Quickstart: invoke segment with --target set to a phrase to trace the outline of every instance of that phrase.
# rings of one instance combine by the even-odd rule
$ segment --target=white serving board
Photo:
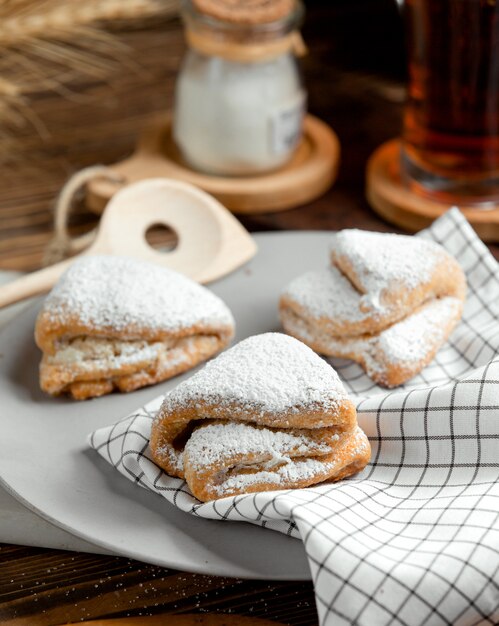
[[[208,521],[183,513],[159,497],[129,482],[87,446],[87,434],[101,426],[112,423],[176,384],[190,373],[159,385],[129,394],[115,394],[85,402],[51,398],[40,392],[38,384],[38,365],[40,354],[33,341],[33,328],[38,308],[36,304],[15,317],[0,333],[0,435],[0,483],[30,510],[61,529],[91,544],[90,548],[73,543],[67,534],[54,536],[54,529],[31,518],[25,518],[31,533],[38,536],[37,540],[18,535],[16,542],[54,545],[51,540],[73,549],[101,549],[140,560],[187,571],[251,578],[293,580],[311,578],[304,549],[300,541],[253,525],[243,523]],[[237,327],[236,341],[257,333],[279,330],[277,307],[280,291],[289,280],[305,270],[326,266],[328,259],[328,233],[262,233],[255,236],[260,252],[245,266],[209,287],[229,304],[235,316]]]
[[[97,553],[102,554],[110,552],[102,548],[95,546],[48,522],[25,507],[5,490],[0,487],[0,543],[6,543],[51,548],[55,549]]]
[[[48,522],[25,507],[5,490],[0,485],[0,543],[7,543],[67,550],[102,553],[106,552],[103,548],[97,547],[71,534]],[[4,326],[31,303],[22,303],[18,305],[8,307],[0,311],[0,329]],[[20,276],[19,272],[0,271],[0,284],[4,284]]]

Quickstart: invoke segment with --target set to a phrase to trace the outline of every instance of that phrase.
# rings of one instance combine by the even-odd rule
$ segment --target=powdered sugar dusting
[[[283,296],[287,296],[304,308],[310,316],[316,319],[327,319],[332,323],[359,322],[373,317],[373,312],[368,310],[362,310],[361,303],[365,296],[358,291],[352,284],[336,267],[332,266],[321,270],[310,271],[292,280],[283,292]]]
[[[402,283],[405,288],[410,289],[417,287],[420,283],[429,280],[437,262],[446,254],[440,246],[434,242],[413,237],[388,233],[379,233],[363,231],[356,229],[347,229],[334,234],[331,243],[331,252],[333,263],[339,266],[341,257],[347,257],[349,262],[358,278],[359,285],[364,293],[377,294],[392,283]]]
[[[333,464],[324,462],[316,459],[309,458],[303,460],[285,463],[279,467],[274,471],[263,470],[252,473],[240,474],[236,474],[225,479],[222,484],[216,486],[215,490],[219,496],[223,496],[234,491],[239,492],[243,492],[253,485],[262,483],[276,486],[275,489],[291,487],[303,481],[313,481],[318,475],[325,474]]]
[[[447,297],[429,301],[408,317],[376,335],[366,335],[355,337],[340,337],[330,334],[306,321],[289,310],[285,311],[283,318],[287,329],[302,340],[315,345],[325,354],[364,361],[367,374],[378,379],[383,379],[388,366],[396,366],[418,370],[420,365],[425,362],[430,354],[443,343],[460,316],[462,307],[462,300],[452,297]]]
[[[460,315],[462,303],[458,298],[447,297],[430,301],[413,314],[382,332],[378,340],[378,349],[382,351],[386,361],[393,364],[418,362],[424,359],[428,353],[429,348],[433,348],[434,345],[440,345],[444,340],[448,331],[448,320],[456,318]]]
[[[93,327],[96,332],[112,329],[118,331],[132,326],[138,329],[159,329],[175,332],[199,323],[207,327],[233,326],[234,321],[228,308],[220,299],[205,288],[176,272],[157,265],[125,257],[111,256],[88,256],[77,260],[65,273],[45,300],[42,313],[63,324],[68,315],[76,313],[83,324]]]
[[[377,332],[407,315],[411,311],[405,301],[414,288],[422,286],[432,279],[436,267],[447,253],[435,243],[404,236],[351,230],[345,230],[334,235],[332,241],[332,267],[308,272],[292,280],[282,293],[281,309],[292,308],[296,313],[326,326],[328,332],[335,332],[340,338],[345,335],[361,335],[367,332]]]
[[[189,463],[195,467],[203,467],[223,463],[224,459],[240,456],[252,456],[254,463],[265,463],[268,468],[289,460],[290,453],[294,456],[326,454],[331,451],[331,447],[327,442],[313,437],[313,433],[270,429],[236,422],[225,422],[223,423],[213,423],[199,427],[193,432],[185,447],[185,453],[189,459]],[[335,441],[339,439],[339,435],[330,435],[329,440]]]
[[[208,363],[202,370],[181,384],[165,397],[165,403],[171,411],[176,405],[184,405],[203,400],[219,404],[222,408],[228,404],[238,406],[240,410],[269,414],[297,413],[305,407],[317,406],[325,410],[337,408],[347,401],[346,392],[334,369],[300,341],[280,333],[266,333],[246,339]]]
[[[354,431],[337,436],[338,440],[342,437],[352,439],[352,444],[347,456],[339,464],[340,458],[335,458],[334,453],[323,459],[311,456],[292,458],[284,456],[278,460],[269,464],[255,464],[253,472],[250,464],[235,468],[227,468],[219,477],[221,483],[212,486],[219,497],[251,490],[257,485],[266,484],[276,489],[288,489],[300,485],[320,482],[328,478],[331,472],[336,473],[341,467],[345,467],[359,458],[369,453],[369,445],[366,437],[360,428],[356,427]]]

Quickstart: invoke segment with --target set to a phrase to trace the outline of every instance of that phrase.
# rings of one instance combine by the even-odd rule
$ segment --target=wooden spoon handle
[[[30,297],[44,293],[51,289],[65,270],[72,263],[73,259],[69,259],[44,269],[34,272],[1,286],[0,287],[0,308],[19,302]]]

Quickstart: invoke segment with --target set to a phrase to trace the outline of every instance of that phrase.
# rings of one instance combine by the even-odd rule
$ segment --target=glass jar
[[[306,95],[297,60],[301,40],[297,29],[303,17],[303,6],[299,0],[288,0],[291,10],[279,19],[262,23],[231,22],[201,12],[192,0],[183,0],[182,11],[189,49],[183,62],[176,86],[173,130],[175,141],[187,163],[196,170],[219,175],[250,175],[266,172],[280,167],[290,159],[301,137],[306,101]]]

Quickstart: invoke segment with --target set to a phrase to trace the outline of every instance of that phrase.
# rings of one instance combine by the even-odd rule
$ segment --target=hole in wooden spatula
[[[178,236],[174,230],[164,224],[158,223],[150,226],[145,233],[146,240],[151,247],[161,252],[171,252],[177,247],[179,240]]]

